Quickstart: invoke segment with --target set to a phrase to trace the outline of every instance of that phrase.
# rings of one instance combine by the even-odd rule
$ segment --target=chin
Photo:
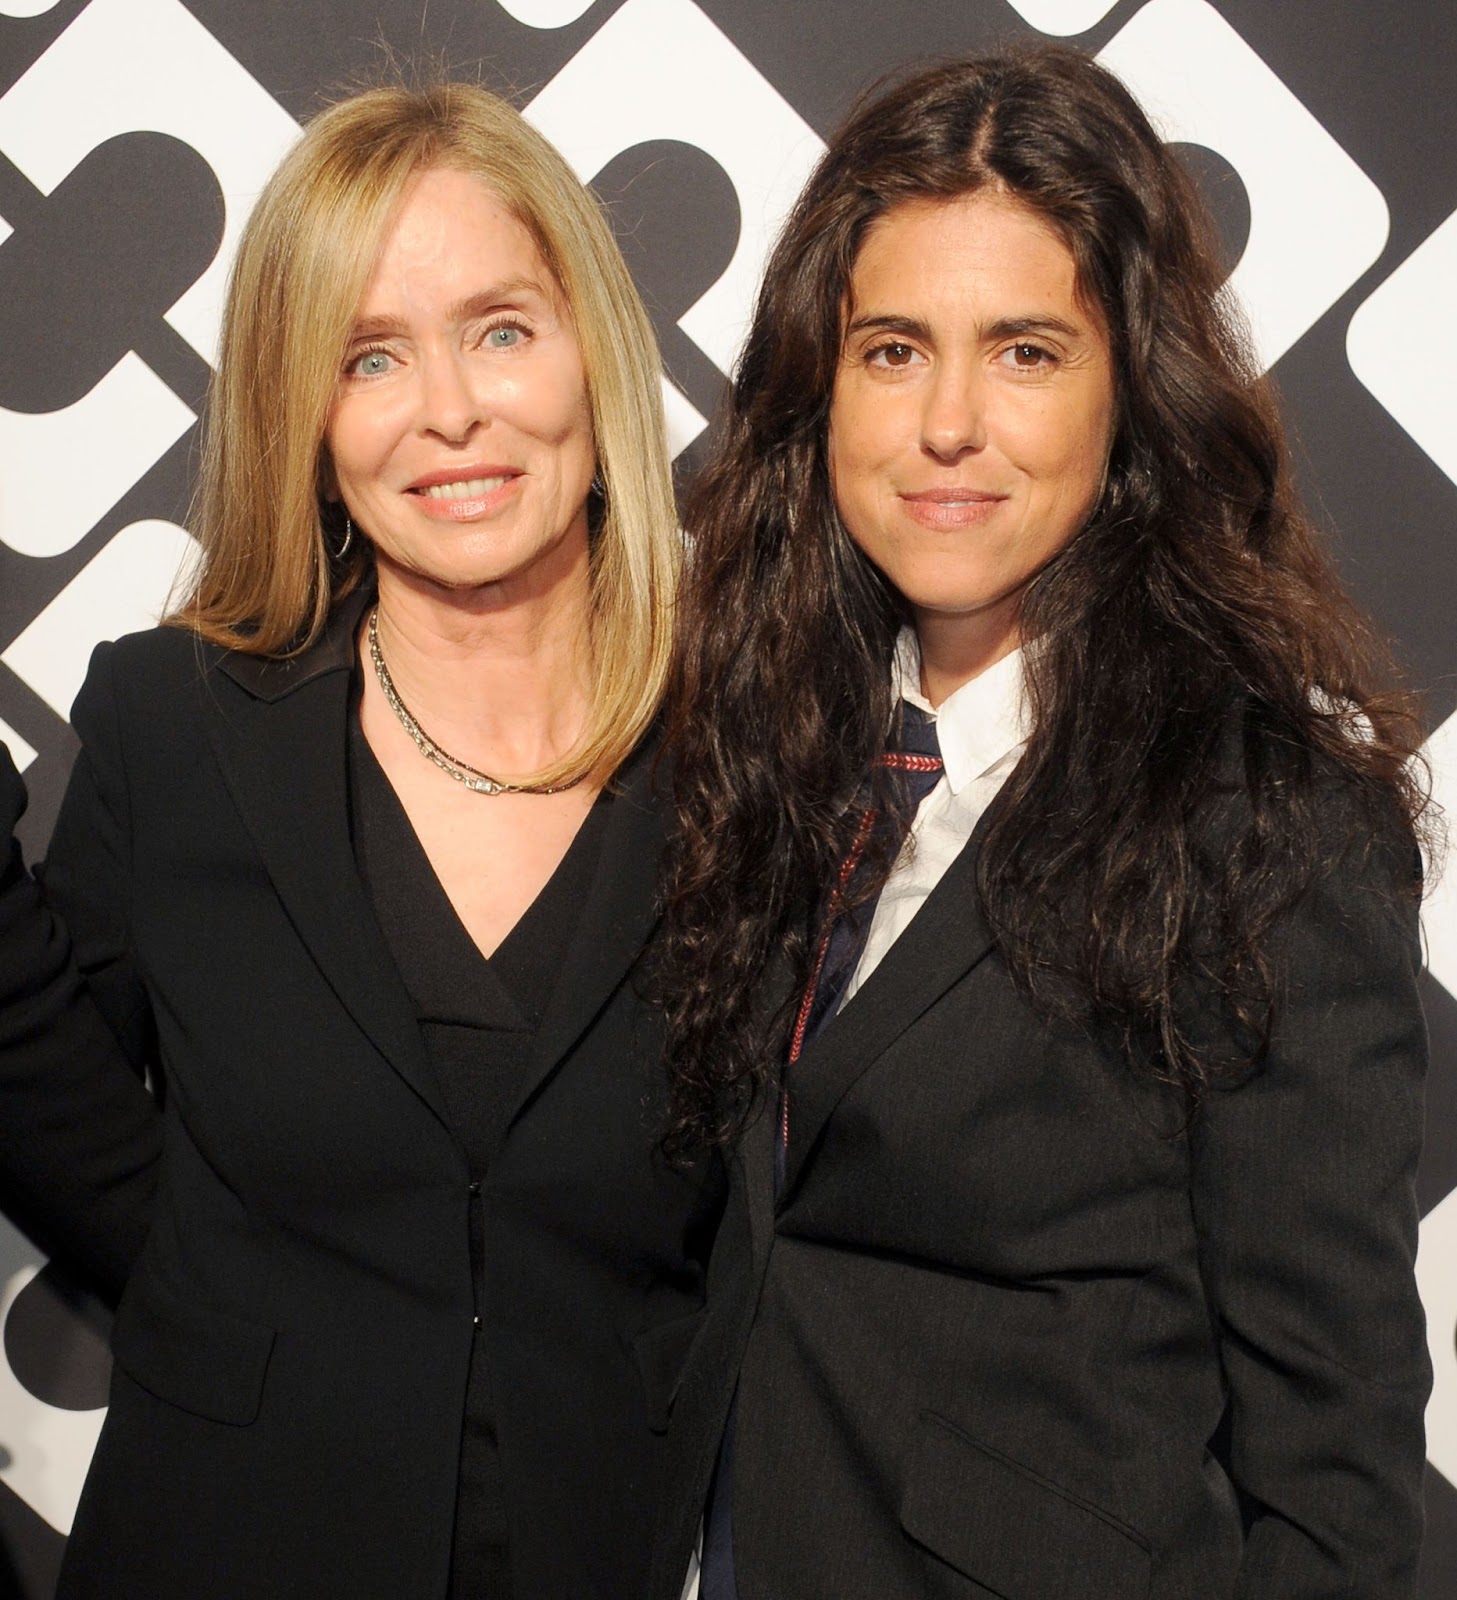
[[[946,621],[965,619],[970,621],[997,607],[1007,597],[1004,591],[973,590],[928,582],[897,587],[907,604],[916,614]]]

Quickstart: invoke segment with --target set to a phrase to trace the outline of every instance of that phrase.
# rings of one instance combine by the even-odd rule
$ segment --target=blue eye
[[[505,323],[491,328],[486,335],[486,342],[489,347],[496,349],[508,349],[514,347],[523,341],[526,332],[518,325],[513,323]]]
[[[372,349],[361,352],[353,358],[349,365],[349,370],[358,376],[367,377],[382,376],[388,372],[392,363],[392,359],[388,352],[381,349]]]

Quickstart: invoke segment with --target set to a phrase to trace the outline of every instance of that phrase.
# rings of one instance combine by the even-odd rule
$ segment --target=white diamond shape
[[[154,625],[176,591],[185,585],[187,569],[198,553],[195,541],[183,529],[163,520],[144,520],[122,529],[52,600],[8,647],[0,658],[61,716],[66,718],[84,679],[91,651],[98,642]]]
[[[1455,212],[1384,281],[1354,313],[1347,334],[1347,359],[1358,378],[1450,479],[1457,483],[1457,216]]]
[[[1457,1190],[1453,1191],[1422,1220],[1416,1276],[1427,1316],[1429,1346],[1434,1372],[1434,1386],[1426,1415],[1428,1460],[1457,1488],[1457,1270]]]
[[[178,0],[93,0],[0,100],[0,149],[47,196],[95,149],[111,138],[137,131],[159,131],[189,144],[210,163],[224,197],[225,217],[220,249],[211,264],[166,314],[166,319],[202,357],[215,365],[218,321],[227,277],[243,223],[259,190],[298,133],[297,123]]]
[[[70,405],[51,412],[29,414],[0,409],[0,459],[8,467],[0,481],[0,541],[21,555],[46,558],[72,549],[194,423],[194,414],[134,352],[129,352],[88,393]],[[76,472],[77,440],[86,440],[86,470]]]
[[[1378,258],[1387,238],[1390,217],[1379,190],[1260,57],[1205,0],[1151,0],[1107,45],[1098,58],[1132,88],[1166,139],[1203,145],[1222,155],[1239,173],[1249,197],[1251,218],[1247,247],[1229,282],[1247,314],[1261,365],[1272,366]]]
[[[740,238],[725,272],[679,320],[679,326],[726,376],[731,372],[747,328],[762,267],[779,226],[824,147],[821,140],[783,97],[703,13],[687,0],[628,0],[527,106],[525,115],[561,152],[586,183],[620,153],[646,141],[675,140],[697,146],[720,164],[736,190],[741,216]]]

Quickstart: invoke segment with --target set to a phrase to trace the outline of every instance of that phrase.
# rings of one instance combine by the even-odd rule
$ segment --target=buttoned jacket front
[[[175,629],[134,636],[99,650],[73,716],[83,747],[55,834],[46,890],[72,930],[82,970],[130,1055],[158,1077],[166,1129],[155,1219],[116,1318],[113,1398],[61,1576],[62,1600],[351,1595],[351,1600],[444,1600],[467,1369],[477,1340],[492,1372],[516,1600],[637,1596],[644,1585],[671,1384],[702,1305],[702,1259],[715,1210],[713,1181],[672,1170],[654,1153],[660,1102],[657,1018],[638,993],[637,965],[653,928],[660,825],[646,750],[623,770],[596,868],[511,1121],[476,1196],[425,1054],[416,1018],[357,872],[351,850],[345,753],[358,600],[310,651],[276,662],[220,652]],[[475,1304],[470,1257],[471,1208],[479,1205],[487,1293]]]

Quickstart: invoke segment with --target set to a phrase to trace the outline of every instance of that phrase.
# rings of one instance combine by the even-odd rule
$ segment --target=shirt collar
[[[920,650],[914,629],[903,627],[896,644],[892,670],[893,692],[934,717],[948,785],[953,795],[1021,749],[1029,734],[1023,690],[1021,649],[1016,649],[958,688],[934,710],[920,689]]]

